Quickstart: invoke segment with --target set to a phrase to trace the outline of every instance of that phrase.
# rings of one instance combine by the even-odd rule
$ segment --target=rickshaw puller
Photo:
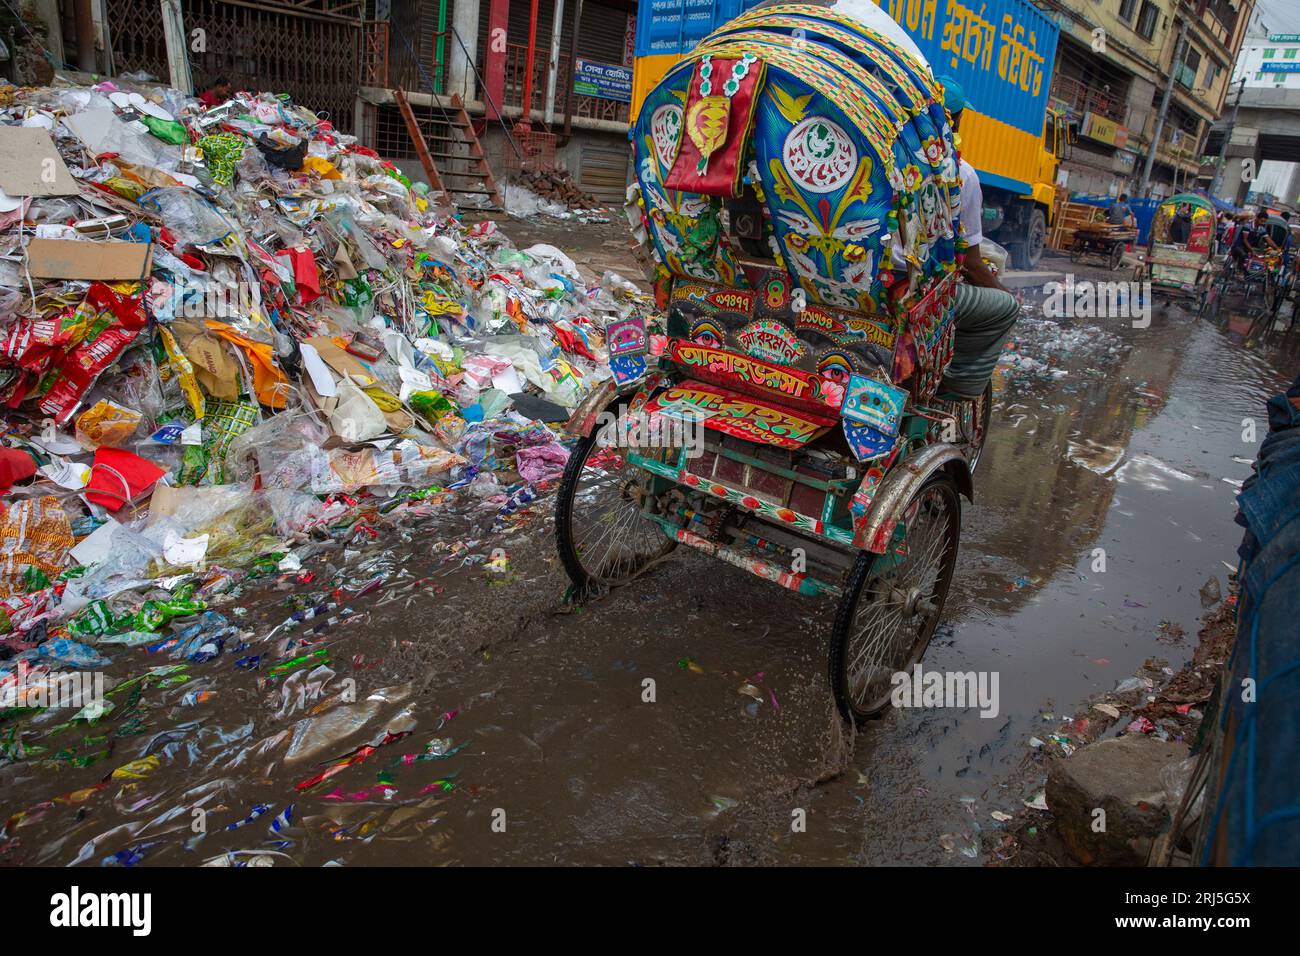
[[[940,398],[951,400],[977,400],[989,383],[1005,342],[1021,311],[1018,300],[989,270],[980,253],[983,208],[982,191],[976,171],[965,159],[960,158],[960,221],[968,248],[962,263],[962,280],[956,290],[955,314],[956,332],[953,357],[940,386]],[[953,78],[937,77],[944,88],[944,106],[951,116],[953,129],[957,132],[967,100],[963,89]]]
[[[1229,252],[1229,257],[1238,270],[1244,272],[1246,260],[1250,255],[1260,255],[1271,242],[1266,233],[1267,213],[1261,209],[1255,216],[1253,221],[1242,222],[1237,228]]]

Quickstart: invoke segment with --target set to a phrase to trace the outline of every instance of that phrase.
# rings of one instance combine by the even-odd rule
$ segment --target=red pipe
[[[536,36],[539,0],[532,0],[531,4],[528,40],[525,68],[522,108],[523,108],[520,124],[526,127],[530,127],[531,111],[532,83],[536,44]]]

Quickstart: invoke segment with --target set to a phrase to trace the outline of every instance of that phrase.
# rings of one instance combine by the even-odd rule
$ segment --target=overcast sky
[[[1263,20],[1271,33],[1300,33],[1300,3],[1295,0],[1258,0],[1256,6],[1261,12]]]

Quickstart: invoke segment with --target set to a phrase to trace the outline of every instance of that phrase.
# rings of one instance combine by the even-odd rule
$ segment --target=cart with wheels
[[[1081,263],[1089,259],[1100,260],[1113,271],[1120,268],[1127,245],[1137,239],[1137,230],[1133,228],[1098,223],[1076,227],[1070,249],[1070,258],[1072,262]]]

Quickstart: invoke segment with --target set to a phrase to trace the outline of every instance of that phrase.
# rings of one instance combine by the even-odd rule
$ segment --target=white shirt
[[[976,171],[964,158],[960,158],[961,191],[960,196],[960,222],[965,239],[969,246],[976,247],[982,240],[982,191]]]

